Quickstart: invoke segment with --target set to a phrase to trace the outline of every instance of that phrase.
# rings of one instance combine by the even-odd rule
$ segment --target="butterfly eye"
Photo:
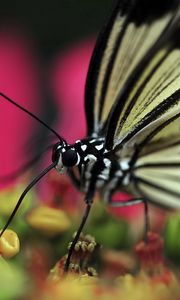
[[[65,167],[70,167],[74,166],[77,162],[78,160],[78,156],[75,150],[70,149],[68,150],[67,151],[62,153],[62,162]]]

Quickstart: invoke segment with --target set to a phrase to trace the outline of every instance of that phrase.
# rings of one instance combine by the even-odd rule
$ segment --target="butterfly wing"
[[[176,208],[180,208],[180,143],[178,144],[175,143],[165,148],[155,152],[149,153],[149,154],[139,158],[137,161],[136,167],[133,170],[133,189],[134,193],[144,196],[144,198],[156,204],[168,207]]]
[[[101,34],[92,57],[86,84],[86,112],[88,127],[88,134],[105,134],[106,148],[120,160],[128,158],[132,167],[131,172],[131,189],[135,194],[140,195],[151,201],[163,206],[180,207],[180,103],[180,20],[179,1],[160,0],[154,1],[141,0],[131,1],[118,1],[110,20]]]
[[[112,114],[108,130],[106,143],[108,148],[113,148],[117,151],[126,145],[126,148],[132,148],[143,140],[144,136],[149,134],[154,131],[156,127],[180,112],[180,46],[179,42],[180,28],[177,27],[176,31],[173,30],[171,35],[151,57],[151,59],[139,76],[136,77],[136,82],[131,89],[131,83],[125,91],[126,95],[128,90],[127,98],[123,98],[125,102],[121,101],[121,97]],[[168,128],[168,132],[164,132],[164,138],[168,142],[167,136],[178,135],[178,132],[175,125]],[[153,139],[153,143],[156,139],[160,139],[160,134]]]
[[[177,6],[176,12],[172,16],[171,21],[162,33],[157,42],[147,51],[145,55],[127,79],[118,96],[114,107],[111,112],[106,137],[106,146],[112,152],[121,160],[129,157],[131,166],[131,191],[138,196],[144,196],[144,198],[159,205],[170,207],[180,207],[180,39],[179,41],[180,33],[179,10]]]
[[[176,9],[177,1],[169,1],[131,0],[116,1],[118,2],[107,24],[104,28],[99,37],[91,60],[86,83],[85,96],[85,106],[88,131],[88,135],[92,135],[93,133],[105,135],[110,114],[115,107],[117,107],[117,103],[127,103],[127,97],[120,100],[120,95],[132,75],[136,69],[144,60],[148,60],[147,53],[157,44],[164,32],[168,30],[172,25],[176,17]],[[111,146],[115,144],[109,136],[113,136],[110,131],[107,141],[107,145],[111,142]],[[118,115],[115,121],[117,122],[120,114],[119,108]],[[117,135],[114,135],[115,140]]]

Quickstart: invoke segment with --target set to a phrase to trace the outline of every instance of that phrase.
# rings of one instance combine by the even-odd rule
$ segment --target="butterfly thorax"
[[[86,138],[88,139],[78,140],[73,144],[71,145],[65,142],[56,144],[54,147],[53,151],[52,160],[57,162],[56,168],[58,172],[63,173],[66,169],[70,167],[77,166],[81,169],[84,165],[91,164],[95,162],[103,157],[105,152],[107,152],[104,146],[104,138],[100,138],[96,139],[92,138]]]
[[[108,195],[121,186],[129,183],[128,174],[129,167],[127,161],[124,160],[122,161],[117,160],[114,156],[112,157],[105,147],[104,138],[86,138],[88,139],[78,140],[72,145],[66,143],[56,146],[56,156],[59,156],[58,161],[56,168],[58,172],[63,173],[69,168],[73,173],[76,166],[76,172],[78,169],[78,177],[77,172],[72,174],[77,177],[81,190],[86,193],[90,190],[100,190],[104,194],[105,190],[107,195]]]

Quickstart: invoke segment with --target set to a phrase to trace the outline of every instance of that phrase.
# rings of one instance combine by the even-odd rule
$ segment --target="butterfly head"
[[[54,145],[52,153],[52,161],[57,163],[56,166],[57,171],[61,173],[64,173],[66,169],[74,166],[78,164],[79,158],[79,156],[77,152],[74,147],[70,145],[63,141],[63,143],[58,143]]]

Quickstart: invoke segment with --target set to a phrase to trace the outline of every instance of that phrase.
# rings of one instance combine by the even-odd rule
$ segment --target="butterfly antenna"
[[[2,97],[15,106],[29,115],[43,125],[54,134],[55,134],[58,139],[62,142],[64,141],[62,137],[53,129],[43,121],[31,112],[29,111],[25,108],[11,99],[1,92],[0,91],[0,96]]]
[[[25,189],[19,198],[18,202],[17,203],[8,220],[4,227],[0,233],[0,237],[2,236],[4,232],[8,227],[13,219],[21,204],[24,198],[30,189],[43,177],[52,169],[56,166],[56,164],[58,163],[54,162],[45,169],[35,178],[33,180]]]

